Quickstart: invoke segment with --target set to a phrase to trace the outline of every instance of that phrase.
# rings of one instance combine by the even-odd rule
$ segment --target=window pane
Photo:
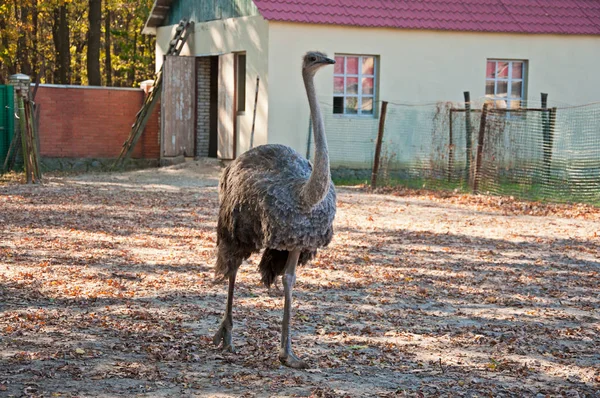
[[[373,93],[373,85],[374,79],[372,78],[362,78],[362,94],[365,95],[372,95]]]
[[[497,73],[496,77],[503,78],[508,78],[508,73],[509,63],[507,62],[497,62]]]
[[[521,98],[522,90],[522,81],[513,81],[511,84],[511,97],[514,98]]]
[[[374,58],[372,57],[363,57],[362,70],[362,74],[369,75],[373,75],[374,73]]]
[[[373,98],[371,97],[363,97],[362,100],[362,105],[361,110],[362,114],[373,114]]]
[[[497,87],[496,92],[495,94],[499,97],[506,97],[508,92],[508,82],[506,81],[499,81],[497,83]]]
[[[347,78],[346,79],[346,93],[349,94],[358,94],[358,78],[356,77],[349,77]]]
[[[495,76],[495,72],[496,62],[494,61],[488,61],[487,64],[486,77],[489,78],[494,78]]]
[[[344,94],[344,78],[342,77],[334,77],[334,94]]]
[[[488,95],[492,95],[492,97],[495,93],[494,91],[495,85],[495,81],[493,80],[487,80],[486,83],[486,89],[485,94]]]
[[[358,74],[358,57],[346,57],[347,64],[346,66],[347,68],[346,73],[349,74]]]
[[[512,78],[517,79],[521,79],[523,75],[523,63],[521,62],[513,62]]]
[[[346,100],[345,113],[350,114],[357,114],[358,112],[358,98],[356,97],[347,97]]]
[[[333,100],[333,113],[336,114],[343,114],[343,108],[344,98],[342,97],[334,97]]]
[[[344,72],[344,57],[340,56],[336,56],[335,59],[336,63],[334,67],[334,73],[337,74],[343,74]]]

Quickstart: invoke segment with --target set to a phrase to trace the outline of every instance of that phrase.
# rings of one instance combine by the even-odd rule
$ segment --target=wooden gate
[[[218,86],[218,148],[217,152],[218,158],[229,160],[235,158],[235,127],[234,123],[235,109],[235,84],[234,53],[224,54],[219,56]]]
[[[161,101],[162,119],[162,128],[161,157],[195,156],[195,143],[196,87],[195,57],[167,56],[163,69],[163,89]]]

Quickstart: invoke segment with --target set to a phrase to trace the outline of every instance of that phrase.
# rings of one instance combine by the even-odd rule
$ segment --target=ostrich
[[[336,212],[336,196],[330,173],[328,151],[323,121],[314,86],[314,75],[322,67],[336,62],[320,52],[307,52],[303,58],[302,74],[311,112],[315,146],[314,167],[296,151],[287,146],[272,144],[259,146],[242,154],[224,170],[219,183],[219,196],[220,206],[217,230],[217,258],[214,271],[217,280],[229,279],[226,310],[218,330],[213,339],[214,344],[227,351],[233,351],[232,340],[232,309],[234,288],[237,271],[243,260],[265,248],[259,266],[263,282],[268,288],[277,276],[281,275],[284,289],[284,309],[279,360],[286,366],[300,369],[308,367],[306,362],[298,358],[292,351],[290,332],[290,318],[293,288],[296,278],[296,266],[307,262],[315,256],[317,249],[329,245],[333,235],[332,223]]]

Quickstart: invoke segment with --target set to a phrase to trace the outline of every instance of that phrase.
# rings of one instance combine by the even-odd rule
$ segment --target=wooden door
[[[218,90],[218,145],[217,152],[218,158],[227,160],[235,158],[235,133],[234,118],[235,114],[234,95],[235,84],[234,65],[234,53],[219,55]]]
[[[163,89],[161,101],[162,119],[162,157],[195,156],[195,144],[196,84],[195,57],[173,56],[167,56],[163,68]]]

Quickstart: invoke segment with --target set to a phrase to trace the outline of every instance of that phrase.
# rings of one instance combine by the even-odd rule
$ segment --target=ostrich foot
[[[224,323],[222,323],[218,330],[215,334],[213,338],[214,345],[218,347],[222,342],[222,348],[221,346],[222,351],[231,352],[235,352],[232,343],[232,335],[231,333],[232,327]]]
[[[304,369],[308,368],[308,364],[304,361],[298,358],[293,352],[289,351],[281,350],[279,354],[279,359],[282,364],[289,367],[297,369]]]

